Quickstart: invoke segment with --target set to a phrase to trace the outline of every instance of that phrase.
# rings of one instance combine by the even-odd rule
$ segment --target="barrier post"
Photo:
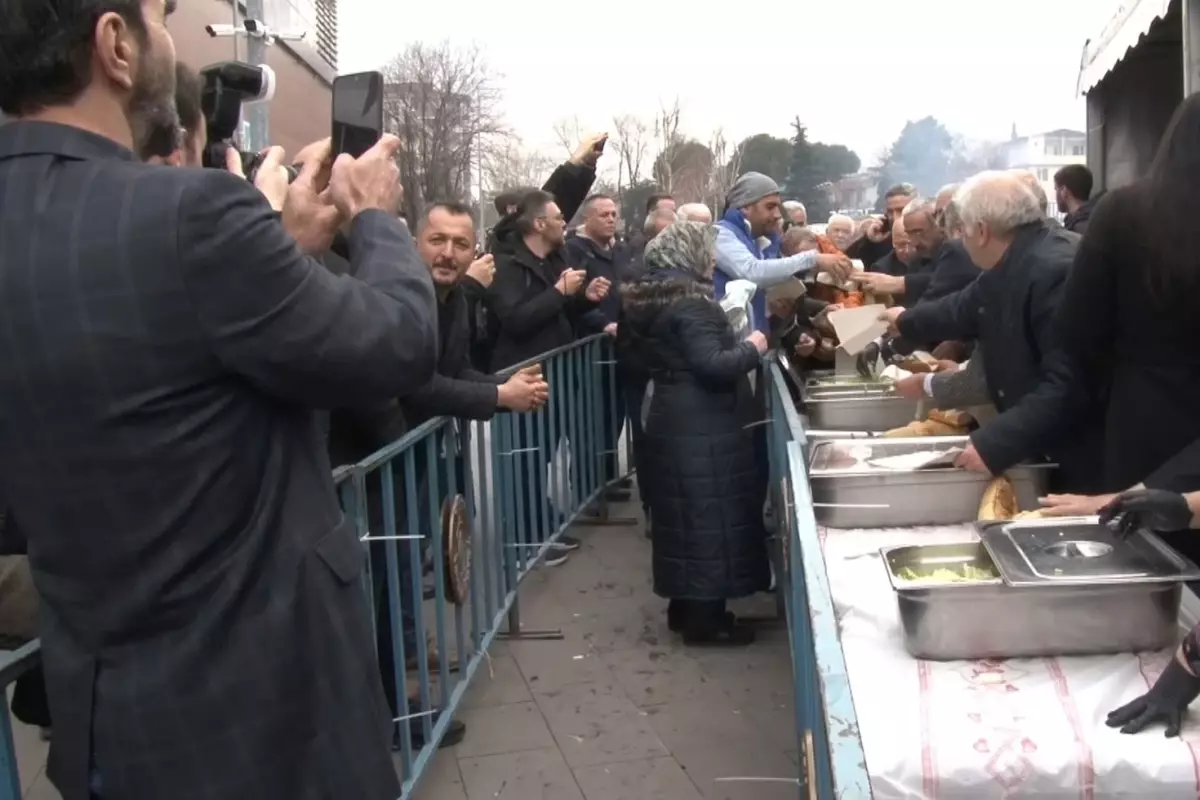
[[[596,449],[595,466],[599,487],[595,513],[583,513],[576,523],[582,526],[597,527],[632,526],[639,524],[635,517],[611,517],[609,492],[619,480],[619,476],[610,479],[607,473],[607,465],[610,459],[619,464],[618,458],[621,421],[618,414],[616,362],[610,342],[597,342],[588,345],[587,360],[592,366],[589,375],[590,391],[585,390],[592,399],[592,434],[599,445]]]

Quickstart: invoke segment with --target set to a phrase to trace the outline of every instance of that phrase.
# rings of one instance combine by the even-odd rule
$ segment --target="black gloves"
[[[1144,489],[1125,492],[1100,510],[1100,522],[1106,524],[1117,519],[1119,536],[1126,536],[1139,529],[1169,532],[1187,530],[1190,526],[1193,514],[1184,496],[1164,490]]]
[[[877,364],[881,354],[881,348],[879,342],[870,342],[858,355],[856,361],[856,367],[859,375],[864,378],[874,378],[877,374]]]
[[[1110,727],[1119,728],[1122,733],[1133,734],[1140,732],[1149,724],[1161,721],[1166,725],[1165,735],[1169,737],[1178,736],[1184,715],[1189,705],[1200,693],[1200,679],[1189,673],[1177,660],[1177,656],[1173,654],[1164,672],[1146,694],[1109,713],[1105,723]]]

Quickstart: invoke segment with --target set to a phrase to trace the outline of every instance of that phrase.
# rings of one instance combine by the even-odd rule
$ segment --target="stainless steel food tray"
[[[900,471],[874,467],[866,463],[867,459],[967,446],[969,439],[965,435],[911,439],[849,439],[814,441],[809,443],[809,472],[816,519],[821,524],[838,528],[868,528],[958,524],[974,521],[990,476],[953,468]],[[1050,465],[1032,465],[1015,466],[1005,474],[1013,484],[1021,509],[1038,508],[1037,498],[1045,494]]]
[[[850,385],[816,387],[805,391],[805,409],[812,427],[822,429],[879,432],[903,426],[917,418],[920,408],[920,402],[896,395],[891,384],[860,384]]]
[[[1158,650],[1176,643],[1182,583],[1178,582],[1155,583],[1045,584],[1037,586],[1009,586],[1001,579],[941,584],[905,581],[895,574],[904,566],[928,566],[970,563],[998,571],[983,543],[972,543],[885,548],[880,552],[896,595],[906,651],[919,659],[944,660],[1080,655]]]

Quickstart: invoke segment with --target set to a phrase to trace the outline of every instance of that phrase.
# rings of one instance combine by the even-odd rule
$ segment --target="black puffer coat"
[[[763,518],[766,478],[756,460],[752,435],[755,409],[747,375],[761,360],[752,344],[737,341],[722,311],[711,299],[711,287],[683,276],[663,277],[652,274],[625,287],[623,324],[629,327],[629,343],[639,364],[648,367],[654,385],[645,424],[644,458],[638,462],[650,481],[642,490],[647,493],[653,521],[653,572],[655,593],[668,598],[713,599],[742,597],[768,588],[770,578]]]

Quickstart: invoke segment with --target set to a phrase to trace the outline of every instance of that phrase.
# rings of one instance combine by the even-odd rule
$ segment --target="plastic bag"
[[[727,316],[736,337],[740,339],[747,337],[757,327],[752,306],[752,300],[757,290],[755,284],[746,280],[735,280],[728,283],[725,288],[725,294],[719,301],[720,306]]]
[[[556,511],[568,517],[574,510],[572,499],[572,452],[570,441],[565,437],[560,440],[553,456],[547,466],[546,496]]]

